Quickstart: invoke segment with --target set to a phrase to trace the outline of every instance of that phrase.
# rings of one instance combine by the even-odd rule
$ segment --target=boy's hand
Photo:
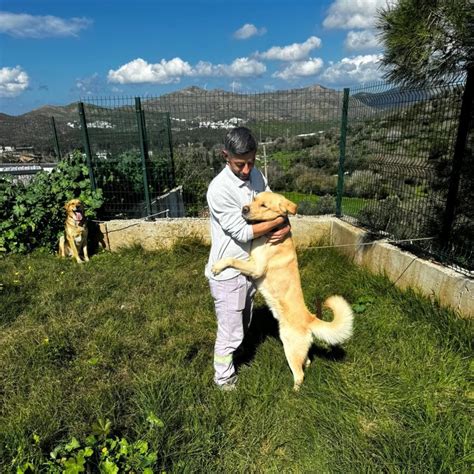
[[[273,230],[269,232],[266,234],[268,243],[275,244],[280,242],[284,240],[291,230],[291,226],[287,218],[282,222],[286,222],[286,225],[277,229],[278,230]]]

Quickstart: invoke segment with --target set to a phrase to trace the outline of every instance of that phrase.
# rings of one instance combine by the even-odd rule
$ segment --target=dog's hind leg
[[[303,365],[307,365],[308,356],[307,358],[310,342],[305,335],[300,334],[296,331],[280,330],[280,336],[283,344],[286,357],[294,378],[294,383],[293,390],[298,391],[304,379]]]

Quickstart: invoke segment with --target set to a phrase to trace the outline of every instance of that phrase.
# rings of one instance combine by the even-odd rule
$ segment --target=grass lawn
[[[117,436],[125,453],[134,445],[135,455],[128,455],[128,465],[137,472],[191,472],[392,473],[471,472],[468,457],[472,447],[468,376],[472,325],[411,292],[400,292],[387,279],[368,274],[331,250],[308,249],[299,255],[304,290],[308,304],[335,293],[343,294],[357,310],[354,337],[342,348],[316,347],[300,393],[292,392],[292,379],[274,323],[260,298],[257,302],[251,338],[247,341],[247,364],[241,366],[238,391],[223,393],[214,388],[212,364],[215,323],[212,302],[203,270],[209,248],[187,241],[170,251],[146,252],[138,248],[114,254],[102,253],[83,266],[42,253],[0,258],[0,472],[16,472],[16,467],[36,472],[60,472],[82,445],[95,443],[93,452],[83,449],[83,456],[105,469]],[[62,461],[52,461],[49,453],[62,446]],[[147,455],[148,471],[138,467]]]
[[[354,216],[371,200],[362,198],[342,197],[342,213],[349,215]],[[315,203],[320,199],[320,196],[312,194],[308,194],[296,192],[285,192],[284,195],[289,199],[298,204],[303,201]]]

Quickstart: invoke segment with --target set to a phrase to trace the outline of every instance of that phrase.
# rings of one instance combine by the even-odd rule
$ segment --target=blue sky
[[[241,0],[232,2],[225,0],[0,0],[0,112],[16,115],[47,105],[65,105],[86,96],[112,96],[159,95],[193,85],[209,89],[217,88],[239,92],[271,91],[317,84],[337,88],[380,80],[382,74],[378,62],[383,51],[373,26],[377,8],[384,7],[388,0]]]

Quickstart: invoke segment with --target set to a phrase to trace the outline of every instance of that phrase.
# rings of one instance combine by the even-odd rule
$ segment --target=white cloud
[[[347,49],[351,51],[358,51],[372,49],[377,49],[381,48],[381,44],[377,36],[375,31],[371,29],[356,31],[349,31],[344,44]]]
[[[114,83],[147,83],[166,84],[179,82],[182,77],[231,77],[235,78],[240,77],[252,77],[262,75],[266,70],[266,66],[257,60],[243,57],[235,59],[231,64],[219,64],[215,65],[209,62],[199,61],[194,68],[187,62],[179,58],[175,58],[169,61],[162,59],[159,63],[151,64],[140,58],[138,58],[122,66],[116,70],[110,70],[108,74],[108,81]]]
[[[269,60],[292,61],[297,61],[306,59],[312,50],[321,46],[321,39],[317,37],[312,36],[303,43],[294,43],[290,45],[282,47],[275,46],[262,53],[256,53],[255,56],[261,59]]]
[[[306,61],[298,61],[291,64],[281,71],[274,73],[273,76],[285,80],[290,80],[302,77],[305,77],[317,75],[321,70],[323,66],[323,60],[319,58],[311,58]]]
[[[35,16],[27,14],[20,14],[5,12],[0,12],[0,32],[18,38],[35,38],[58,37],[77,36],[80,31],[88,27],[92,24],[92,20],[85,18],[76,18],[64,19],[53,16]]]
[[[192,67],[192,75],[196,76],[205,77],[211,77],[220,75],[219,70],[219,66],[216,66],[209,62],[203,61],[199,61],[193,69]]]
[[[328,14],[323,22],[323,26],[327,28],[356,29],[358,28],[363,29],[373,27],[376,16],[377,10],[385,7],[389,4],[394,4],[399,0],[335,0],[329,8]]]
[[[15,97],[19,95],[28,88],[29,84],[29,79],[28,74],[19,66],[13,67],[4,67],[0,68],[0,97]]]
[[[236,77],[250,77],[262,75],[266,70],[266,66],[258,61],[254,59],[250,59],[245,57],[243,58],[238,58],[229,66],[221,65],[217,66],[222,69],[222,75],[226,75]]]
[[[259,76],[266,72],[266,66],[262,63],[254,59],[244,57],[235,59],[230,65],[220,64],[215,65],[209,62],[201,61],[196,64],[188,75],[198,77],[220,77],[224,76],[231,77],[248,77]]]
[[[380,80],[383,72],[379,68],[382,55],[378,54],[362,55],[349,58],[344,58],[340,61],[332,64],[323,72],[319,78],[323,82],[334,85],[348,85],[356,83],[365,83]]]
[[[247,23],[248,24],[244,24],[241,28],[234,32],[233,37],[237,39],[242,40],[247,39],[254,36],[261,36],[265,34],[267,30],[263,27],[258,29],[255,25]]]
[[[188,63],[178,58],[174,58],[169,61],[162,59],[158,64],[150,64],[139,57],[115,70],[109,70],[108,77],[109,82],[122,84],[131,83],[150,83],[167,84],[179,81],[180,76],[186,75],[190,75],[192,68]]]

